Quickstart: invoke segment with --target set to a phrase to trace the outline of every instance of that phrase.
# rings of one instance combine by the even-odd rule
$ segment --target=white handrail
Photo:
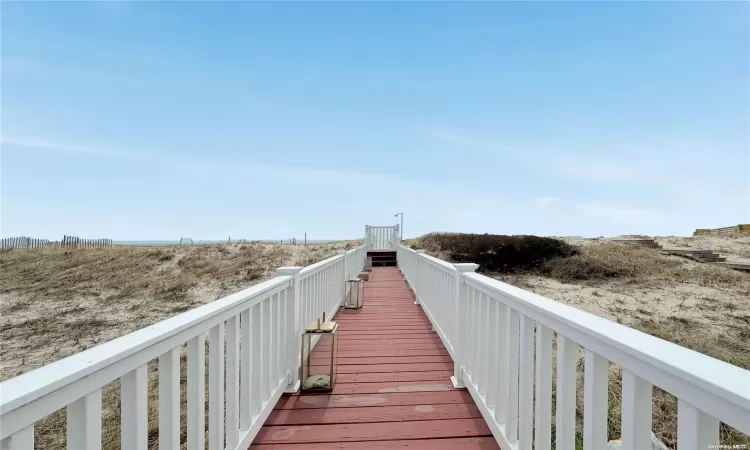
[[[205,336],[209,335],[209,409],[218,413],[209,416],[209,443],[212,448],[227,448],[244,450],[252,441],[281,394],[298,388],[299,347],[302,327],[319,314],[318,308],[324,308],[329,317],[334,315],[343,299],[345,280],[363,268],[366,251],[363,246],[304,268],[281,268],[275,278],[14,378],[0,383],[0,443],[3,449],[33,449],[33,428],[35,422],[64,407],[68,407],[68,448],[85,449],[98,448],[101,437],[101,388],[108,383],[121,377],[123,401],[122,414],[123,448],[145,448],[149,426],[142,412],[147,408],[146,364],[158,357],[160,382],[159,424],[160,448],[177,448],[179,444],[179,401],[180,347],[187,342],[188,386],[188,447],[202,446],[204,441],[203,413],[191,414],[195,409],[202,411],[205,404],[204,370]],[[226,398],[226,426],[217,411],[223,411]],[[224,373],[226,356],[226,380]]]
[[[575,448],[575,416],[576,362],[579,346],[585,348],[584,404],[584,448],[605,448],[606,444],[608,361],[617,364],[623,369],[622,443],[624,449],[651,448],[652,387],[657,386],[678,398],[678,448],[696,449],[718,444],[719,423],[723,422],[746,434],[750,434],[750,372],[738,367],[578,309],[473,272],[478,265],[448,263],[400,245],[397,250],[398,265],[457,366],[452,380],[455,386],[468,388],[501,447],[522,450],[530,449],[534,439],[536,449],[549,449],[551,444],[552,349],[553,331],[557,337],[557,403],[556,448],[566,450]]]

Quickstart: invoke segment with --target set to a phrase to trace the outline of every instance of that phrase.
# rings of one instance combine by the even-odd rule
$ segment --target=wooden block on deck
[[[369,272],[361,272],[359,275],[359,279],[365,281],[369,281]]]
[[[309,323],[306,327],[306,332],[325,333],[330,333],[334,331],[337,326],[336,322],[329,321],[321,323],[320,327],[318,327],[318,321],[314,321]]]

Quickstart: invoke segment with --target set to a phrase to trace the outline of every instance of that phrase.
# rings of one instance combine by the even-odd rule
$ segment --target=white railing
[[[298,387],[299,350],[302,328],[306,322],[326,311],[328,317],[333,316],[342,300],[346,279],[356,274],[363,266],[366,250],[361,247],[307,267],[287,267],[278,269],[277,277],[226,297],[14,378],[0,384],[0,449],[32,450],[34,446],[34,424],[60,408],[67,408],[67,449],[90,450],[101,448],[102,424],[102,387],[119,378],[121,383],[121,447],[126,450],[147,448],[149,431],[147,363],[158,358],[158,423],[159,449],[180,449],[180,382],[182,345],[187,345],[187,448],[191,450],[203,449],[205,444],[205,340],[208,333],[208,440],[210,449],[247,449],[283,392],[295,391]]]
[[[365,226],[365,247],[369,250],[395,250],[400,243],[399,225],[398,224],[394,226]]]
[[[604,449],[607,445],[608,397],[608,366],[611,361],[622,368],[622,450],[651,449],[652,387],[657,386],[678,398],[678,450],[704,450],[719,444],[719,422],[724,423],[746,434],[750,434],[750,371],[732,365],[597,316],[476,273],[477,264],[450,264],[399,245],[397,256],[400,269],[454,360],[454,386],[468,388],[500,446],[507,450],[551,449],[552,413],[553,341],[556,334],[557,348],[555,449],[574,450],[576,446],[576,367],[579,348],[585,349],[584,372],[583,449]]]

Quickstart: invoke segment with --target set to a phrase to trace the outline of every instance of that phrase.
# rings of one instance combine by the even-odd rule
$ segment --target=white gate
[[[399,224],[392,226],[371,226],[367,225],[365,228],[365,245],[368,250],[395,250],[400,241],[399,228]]]

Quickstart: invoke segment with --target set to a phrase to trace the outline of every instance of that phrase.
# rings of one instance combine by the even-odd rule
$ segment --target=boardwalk
[[[414,304],[414,296],[395,267],[374,267],[365,289],[365,306],[360,310],[344,310],[334,318],[339,324],[339,376],[332,394],[282,396],[252,445],[269,450],[333,449],[340,448],[434,450],[449,449],[498,449],[497,445],[468,391],[453,389],[449,379],[453,369],[451,358],[419,306]]]

